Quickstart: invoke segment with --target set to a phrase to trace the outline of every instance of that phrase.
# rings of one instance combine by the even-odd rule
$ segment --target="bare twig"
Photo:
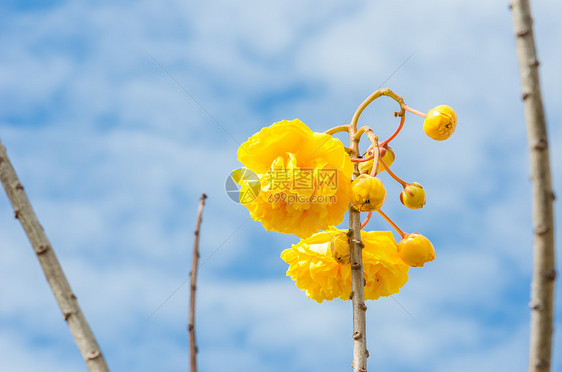
[[[9,159],[4,146],[0,143],[0,179],[11,203],[15,213],[15,217],[19,220],[36,254],[44,273],[71,332],[89,371],[103,372],[109,370],[107,365],[95,338],[81,310],[51,245],[29,201]]]
[[[522,92],[530,153],[533,210],[534,240],[533,248],[534,253],[533,276],[531,294],[531,326],[529,371],[536,372],[550,371],[553,329],[555,266],[553,207],[554,194],[552,188],[546,123],[541,93],[538,69],[539,63],[536,55],[530,6],[528,0],[513,0],[511,4],[521,78]]]
[[[202,216],[205,200],[208,197],[203,193],[199,201],[198,216],[197,218],[194,242],[190,280],[191,285],[190,290],[190,298],[189,321],[188,327],[189,335],[190,363],[190,372],[197,372],[197,360],[196,358],[197,350],[195,334],[195,306],[196,284],[198,267],[199,253],[199,239]]]

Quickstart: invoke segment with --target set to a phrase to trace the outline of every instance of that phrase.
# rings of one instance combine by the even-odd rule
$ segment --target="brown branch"
[[[205,200],[208,197],[203,193],[199,201],[198,215],[196,225],[192,261],[190,277],[190,298],[189,321],[188,327],[189,335],[190,363],[190,372],[197,372],[197,360],[196,358],[197,350],[195,334],[195,307],[196,285],[198,267],[199,253],[199,239],[202,216]]]
[[[353,359],[352,366],[354,372],[363,372],[367,370],[367,362],[368,354],[366,342],[366,309],[364,293],[364,273],[362,261],[362,251],[364,246],[361,240],[361,213],[350,204],[349,213],[349,229],[348,236],[350,247],[350,263],[351,267],[352,291],[349,298],[352,300],[353,324]],[[357,123],[360,113],[366,106],[360,106],[356,112],[352,122],[349,126],[349,132],[351,140],[351,149],[350,158],[357,158],[359,155],[359,143],[360,137],[356,137],[357,131]],[[353,179],[359,176],[358,163],[354,163],[354,168]],[[373,163],[374,168],[377,163]]]
[[[536,372],[550,371],[553,328],[555,267],[553,208],[554,195],[552,189],[546,123],[541,93],[538,68],[539,64],[536,53],[533,31],[531,12],[528,0],[514,0],[511,4],[521,78],[522,92],[530,153],[533,211],[534,239],[533,248],[534,252],[533,275],[531,290],[531,323],[529,371]]]
[[[43,271],[71,332],[89,371],[103,372],[109,370],[107,365],[95,338],[81,310],[51,245],[27,197],[7,154],[4,146],[0,143],[0,179],[11,203],[15,213],[15,217],[19,220],[36,254]]]

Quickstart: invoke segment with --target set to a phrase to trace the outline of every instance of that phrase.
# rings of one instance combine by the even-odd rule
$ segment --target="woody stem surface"
[[[15,216],[20,222],[34,250],[46,278],[79,350],[89,372],[107,372],[109,369],[99,346],[89,325],[81,309],[51,245],[35,213],[20,181],[9,159],[4,146],[0,143],[0,180],[6,192],[14,210]]]
[[[190,275],[190,293],[189,316],[189,321],[188,325],[189,337],[190,363],[190,372],[197,372],[197,360],[196,356],[198,351],[196,343],[195,326],[195,314],[196,286],[198,267],[198,263],[200,255],[199,252],[199,240],[203,209],[205,204],[206,194],[203,193],[199,201],[198,214],[197,216],[196,229],[194,233],[194,244],[192,258],[192,263]]]
[[[531,312],[530,349],[529,372],[547,372],[551,370],[554,305],[554,290],[556,274],[555,267],[554,226],[553,206],[554,196],[552,188],[547,128],[541,93],[538,67],[539,63],[536,52],[533,30],[531,10],[528,0],[513,0],[511,4],[516,42],[516,46],[521,78],[522,94],[530,155],[534,233],[533,252],[533,276],[531,288]]]
[[[349,214],[349,235],[352,290],[350,297],[352,302],[353,316],[353,360],[352,364],[354,372],[365,372],[367,368],[366,325],[366,308],[364,294],[364,276],[362,258],[362,250],[364,246],[361,240],[361,227],[360,212],[350,205]],[[359,156],[359,138],[356,138],[357,128],[357,120],[360,113],[356,112],[351,124],[349,126],[349,132],[351,140],[351,149],[350,158],[356,158]],[[354,163],[354,168],[353,179],[359,176],[358,163]]]

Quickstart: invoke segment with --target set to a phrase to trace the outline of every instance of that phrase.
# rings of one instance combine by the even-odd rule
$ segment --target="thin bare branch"
[[[51,245],[33,209],[21,183],[9,159],[4,146],[0,143],[0,179],[11,203],[15,213],[15,217],[19,220],[36,254],[48,282],[77,345],[89,371],[102,372],[109,371],[108,367],[95,338],[81,310]]]
[[[188,328],[189,334],[190,364],[190,372],[197,372],[197,359],[196,357],[197,351],[195,332],[195,310],[196,288],[199,254],[199,244],[200,228],[202,220],[202,215],[206,198],[208,197],[203,193],[199,201],[198,215],[196,225],[192,261],[190,280],[191,285],[190,290],[190,297],[189,320]]]
[[[534,40],[532,19],[529,0],[513,0],[511,4],[516,42],[516,46],[519,63],[524,107],[530,155],[533,211],[534,240],[533,247],[534,252],[533,275],[531,290],[531,324],[529,372],[545,372],[551,370],[551,357],[553,328],[555,269],[555,255],[554,240],[553,207],[554,196],[552,188],[546,123],[541,93],[538,68],[539,64]]]

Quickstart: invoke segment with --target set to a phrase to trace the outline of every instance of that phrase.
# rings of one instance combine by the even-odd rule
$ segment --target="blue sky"
[[[201,191],[209,194],[202,230],[197,322],[200,371],[342,371],[351,363],[351,303],[337,300],[321,304],[309,300],[285,275],[286,265],[278,255],[297,241],[296,237],[266,231],[226,195],[223,184],[230,171],[238,167],[235,149],[253,133],[276,121],[298,117],[317,132],[344,123],[362,101],[382,83],[404,97],[409,105],[423,111],[444,102],[456,108],[460,123],[450,140],[436,143],[423,135],[420,119],[410,115],[393,148],[398,156],[393,169],[406,179],[424,184],[429,204],[422,210],[408,211],[397,201],[399,187],[383,177],[389,193],[385,208],[404,230],[422,232],[435,243],[438,258],[423,269],[410,270],[410,280],[398,295],[368,303],[369,369],[389,371],[524,371],[527,365],[531,249],[530,190],[526,140],[510,12],[506,2],[469,1],[393,2],[293,1],[276,2],[211,0],[207,2],[177,1],[22,2],[2,1],[0,11],[0,135],[113,371],[187,371],[187,285],[153,313],[188,276],[197,205]],[[86,371],[32,251],[4,196],[0,196],[0,371]],[[562,66],[560,3],[535,1],[533,5],[543,91],[551,141],[552,172],[556,190],[560,190],[562,130],[555,124],[562,121]],[[384,138],[395,128],[393,101],[380,99],[360,119]],[[561,309],[556,314],[555,350],[561,349]],[[152,56],[204,107],[204,111],[153,61]],[[373,219],[370,229],[390,229],[382,220]],[[555,355],[555,371],[562,371],[562,357]],[[557,287],[558,310],[562,293]],[[411,54],[409,61],[392,75]]]

